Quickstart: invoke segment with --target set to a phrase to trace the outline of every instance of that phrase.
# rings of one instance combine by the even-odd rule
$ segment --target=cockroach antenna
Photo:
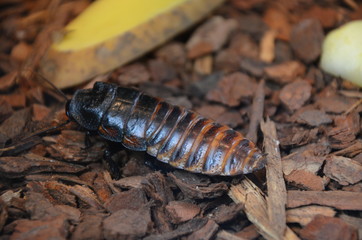
[[[26,68],[22,70],[22,72],[29,71],[32,76],[35,76],[41,78],[41,80],[42,80],[48,84],[49,84],[52,89],[63,98],[66,100],[64,101],[69,101],[69,98],[57,87],[50,81],[42,75],[39,73],[29,68]]]
[[[32,133],[21,140],[21,142],[17,144],[13,144],[9,146],[4,148],[0,148],[0,152],[4,152],[15,149],[23,144],[27,140],[35,136],[39,136],[43,134],[50,133],[50,132],[58,130],[64,126],[71,122],[70,118],[69,120],[66,121],[56,126],[55,126]],[[29,68],[25,68],[20,71],[19,76],[26,77],[35,78],[35,76],[41,78],[42,81],[45,82],[50,85],[50,86],[54,91],[68,102],[69,100],[67,96],[58,88],[50,81],[43,76],[39,73]],[[30,73],[30,75],[26,76],[26,73]]]
[[[50,81],[43,76],[41,74],[37,73],[40,78],[46,82],[61,96],[66,100],[64,101],[69,101],[69,98],[65,95],[63,91],[62,91],[57,87]]]
[[[43,134],[50,133],[50,132],[58,130],[64,126],[70,123],[71,121],[72,120],[68,120],[56,126],[51,127],[46,129],[40,130],[37,132],[30,134],[32,135],[27,136],[21,140],[21,143],[13,145],[3,148],[0,149],[0,152],[5,152],[7,151],[16,149],[17,147],[21,145],[27,140],[35,136],[39,136]]]

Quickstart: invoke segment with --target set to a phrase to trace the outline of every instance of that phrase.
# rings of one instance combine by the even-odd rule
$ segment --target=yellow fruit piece
[[[325,39],[323,45],[320,65],[323,70],[335,76],[337,76],[354,83],[361,87],[362,87],[362,20],[350,22],[330,32]]]
[[[61,42],[54,44],[54,48],[61,51],[77,50],[88,47],[116,36],[120,33],[128,31],[139,24],[144,22],[154,17],[159,13],[169,10],[185,1],[183,0],[154,0],[150,1],[144,0],[134,0],[130,1],[114,0],[101,0],[95,2],[90,6],[77,18],[64,28],[67,34]]]
[[[169,39],[201,19],[214,8],[221,4],[224,0],[132,0],[127,1],[117,0],[97,0],[65,28],[66,34],[60,42],[54,43],[40,63],[40,73],[60,88],[77,85],[99,74],[105,73],[138,57]]]

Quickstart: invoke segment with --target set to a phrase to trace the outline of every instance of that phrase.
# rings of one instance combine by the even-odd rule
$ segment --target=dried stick
[[[261,128],[264,135],[264,143],[265,151],[268,155],[267,156],[267,160],[266,173],[268,193],[267,201],[268,209],[268,215],[270,223],[273,223],[273,227],[280,239],[283,236],[286,228],[286,211],[285,209],[287,200],[287,196],[285,182],[283,176],[282,166],[280,153],[279,148],[279,142],[277,138],[276,129],[274,122],[270,121],[268,118],[266,122],[262,121],[261,124]]]
[[[250,124],[248,132],[246,136],[246,138],[247,138],[254,142],[257,142],[257,131],[260,121],[262,120],[264,108],[264,102],[265,94],[264,90],[265,82],[264,80],[261,80],[257,88],[253,101],[250,120]]]

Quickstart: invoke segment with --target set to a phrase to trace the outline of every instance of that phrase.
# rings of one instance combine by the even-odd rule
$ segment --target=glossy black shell
[[[238,132],[226,126],[216,123],[182,107],[171,105],[158,98],[152,97],[134,89],[120,87],[110,83],[97,82],[92,89],[78,90],[72,99],[67,105],[67,113],[69,118],[77,122],[85,128],[91,131],[96,131],[103,137],[108,140],[121,143],[129,149],[137,151],[145,151],[159,160],[178,168],[194,172],[212,175],[227,175],[227,176],[250,173],[265,166],[265,159],[260,150],[256,148],[254,143],[245,138]]]

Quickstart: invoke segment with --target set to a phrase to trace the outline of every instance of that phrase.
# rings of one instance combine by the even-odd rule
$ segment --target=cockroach
[[[92,89],[77,90],[72,99],[67,101],[66,108],[66,114],[70,120],[76,122],[88,131],[97,133],[104,138],[111,141],[120,143],[128,149],[136,151],[145,151],[150,155],[177,168],[197,173],[212,175],[230,176],[250,173],[264,167],[265,163],[265,155],[249,140],[244,138],[242,134],[224,125],[219,124],[196,113],[179,106],[172,105],[159,98],[150,96],[136,89],[121,87],[110,83],[96,82]]]

